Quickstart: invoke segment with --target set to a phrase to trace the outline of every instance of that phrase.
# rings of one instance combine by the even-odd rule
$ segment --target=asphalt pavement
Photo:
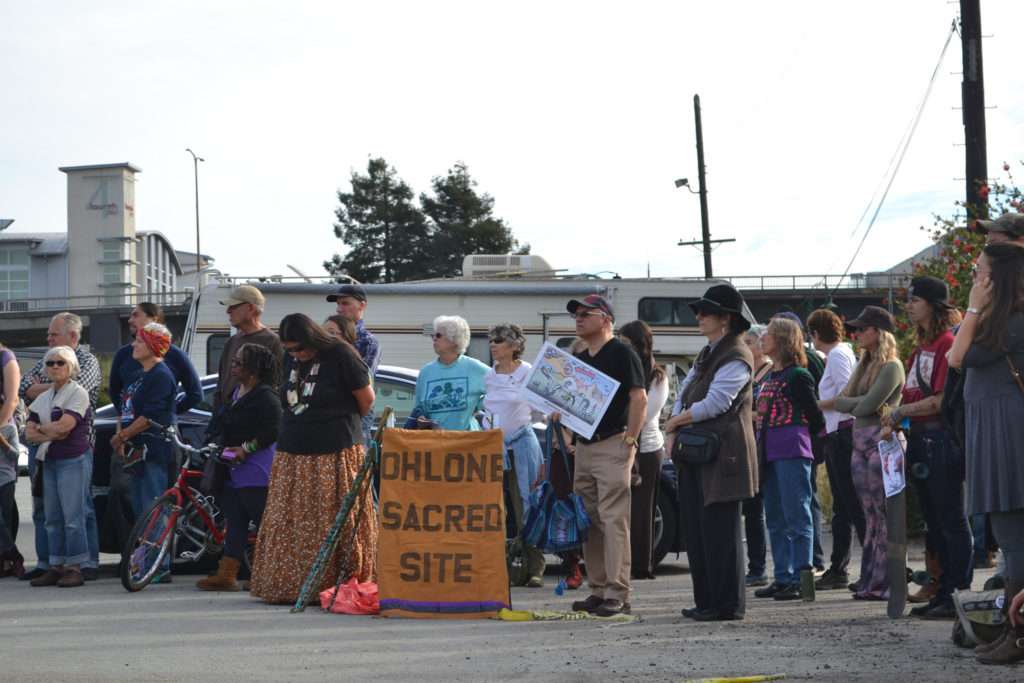
[[[680,609],[693,604],[685,557],[666,561],[655,580],[635,582],[632,603],[638,621],[620,625],[596,621],[506,622],[494,620],[430,621],[332,615],[313,607],[294,615],[286,607],[266,605],[244,593],[205,593],[194,589],[195,577],[175,576],[173,584],[152,586],[134,595],[125,591],[116,577],[116,556],[105,556],[101,579],[73,589],[35,588],[11,578],[0,580],[0,681],[401,681],[587,681],[591,680],[680,681],[697,678],[785,673],[788,680],[845,681],[965,681],[994,676],[999,680],[1024,680],[1024,669],[981,670],[970,653],[950,643],[951,623],[886,618],[884,603],[853,601],[847,591],[820,591],[814,603],[749,599],[745,621],[700,624],[681,618]],[[572,600],[586,597],[583,590],[556,597],[553,591],[559,577],[551,569],[544,589],[513,589],[514,609],[567,610]],[[23,515],[18,545],[26,555],[33,554],[27,480],[19,480],[17,498]],[[976,572],[975,588],[993,572]],[[922,566],[919,547],[912,564]]]

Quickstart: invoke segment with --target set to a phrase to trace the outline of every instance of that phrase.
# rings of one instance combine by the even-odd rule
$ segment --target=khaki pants
[[[595,443],[577,445],[575,463],[574,490],[581,498],[591,521],[587,542],[583,543],[583,555],[591,593],[604,599],[629,600],[631,562],[630,537],[630,518],[631,502],[630,473],[636,449],[625,444],[620,434]]]

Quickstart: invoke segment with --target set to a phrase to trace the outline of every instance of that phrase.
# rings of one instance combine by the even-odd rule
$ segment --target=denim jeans
[[[51,566],[80,565],[89,558],[86,525],[85,481],[89,469],[86,463],[92,455],[88,452],[75,458],[49,460],[43,463],[43,479],[45,519],[49,551],[49,562]]]
[[[530,494],[533,484],[537,480],[540,468],[545,459],[539,442],[533,430],[531,425],[527,425],[505,438],[504,468],[509,469],[509,450],[513,453],[515,471],[517,487],[522,503],[524,517],[528,509]],[[556,467],[564,467],[559,454],[549,466]]]
[[[938,598],[950,599],[955,589],[969,589],[973,578],[973,539],[965,513],[964,490],[965,463],[961,450],[944,430],[911,429],[907,459],[910,466],[910,479],[914,485],[924,514],[930,548],[937,553],[942,570]]]
[[[169,476],[169,469],[172,456],[163,456],[153,455],[151,450],[143,462],[134,466],[135,471],[132,475],[131,482],[131,493],[133,510],[136,517],[142,515],[153,501],[160,496],[170,487]],[[170,571],[173,548],[165,557],[162,567],[164,571]]]
[[[782,585],[798,584],[800,580],[800,571],[812,568],[813,538],[813,523],[811,507],[811,459],[794,458],[767,463],[764,487],[762,491],[771,546],[775,581]]]
[[[40,569],[46,569],[50,568],[49,559],[50,554],[45,519],[45,506],[43,497],[32,497],[32,517],[34,529],[34,542],[37,559],[36,567]],[[35,459],[38,448],[36,444],[29,444],[28,449],[28,458],[30,477],[34,477],[38,465]]]
[[[85,498],[86,512],[85,516],[87,540],[89,558],[81,564],[83,568],[99,568],[99,550],[98,527],[97,519],[92,492],[92,479],[94,454],[92,449],[85,454],[87,471],[83,483],[85,488],[84,492]]]

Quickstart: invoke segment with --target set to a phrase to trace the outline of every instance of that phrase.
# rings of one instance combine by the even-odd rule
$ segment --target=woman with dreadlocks
[[[276,392],[278,379],[278,365],[275,354],[264,346],[248,343],[241,345],[231,363],[231,376],[237,383],[229,404],[218,422],[214,439],[225,446],[222,459],[230,461],[229,475],[221,497],[221,507],[227,523],[224,551],[216,574],[197,582],[198,589],[210,591],[239,591],[237,577],[244,556],[250,521],[258,528],[266,505],[271,470],[282,411],[280,400]]]

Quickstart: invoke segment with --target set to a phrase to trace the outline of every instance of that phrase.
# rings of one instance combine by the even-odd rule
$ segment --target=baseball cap
[[[265,306],[265,297],[256,287],[249,285],[241,285],[233,289],[228,298],[219,302],[221,305],[230,307],[238,304],[247,303],[260,307]]]
[[[575,315],[576,311],[580,307],[599,310],[603,312],[607,315],[614,321],[615,317],[614,312],[610,304],[602,295],[592,294],[585,297],[581,300],[574,299],[569,301],[566,307],[568,312]]]
[[[993,231],[1005,233],[1016,237],[1020,237],[1024,236],[1024,214],[1016,212],[1008,212],[994,220],[979,220],[975,221],[974,226],[976,231],[982,234],[986,234]]]
[[[912,280],[908,289],[908,297],[918,297],[933,305],[948,309],[954,308],[949,301],[949,289],[947,283],[940,279],[930,276],[919,276]]]
[[[326,300],[330,302],[335,302],[339,299],[345,297],[351,297],[361,301],[366,302],[367,298],[366,292],[363,286],[358,284],[344,284],[335,294],[327,295]]]
[[[895,320],[891,314],[885,309],[881,307],[868,305],[864,308],[860,314],[855,319],[846,321],[845,325],[849,328],[858,329],[868,327],[872,327],[892,333],[895,328]]]

